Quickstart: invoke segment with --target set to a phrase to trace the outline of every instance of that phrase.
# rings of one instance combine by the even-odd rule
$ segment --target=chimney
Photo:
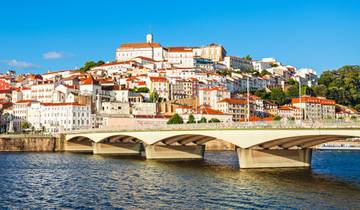
[[[146,42],[151,44],[153,41],[153,35],[151,34],[147,34],[146,38]]]

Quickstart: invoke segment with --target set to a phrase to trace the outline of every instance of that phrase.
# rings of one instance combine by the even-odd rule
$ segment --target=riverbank
[[[0,135],[0,152],[64,152],[64,139],[60,138],[60,136],[43,135],[29,134],[15,134],[10,135]],[[214,140],[206,143],[206,151],[235,151],[235,145],[224,141],[218,140]],[[354,148],[352,147],[360,148],[360,140],[349,140],[345,141],[343,140],[341,141],[335,141],[327,144],[332,146],[330,147],[336,147],[338,149]],[[326,147],[316,146],[315,145],[314,149],[327,149]],[[346,145],[347,147],[342,146]]]
[[[59,152],[64,150],[64,142],[58,137],[47,135],[34,135],[20,134],[18,135],[0,135],[0,152]]]

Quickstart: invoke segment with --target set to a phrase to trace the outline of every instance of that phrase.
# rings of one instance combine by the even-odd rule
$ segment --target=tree
[[[283,89],[277,88],[273,88],[271,91],[270,98],[272,101],[278,105],[283,105],[287,102],[285,94],[282,90]]]
[[[195,118],[193,114],[190,114],[188,118],[188,122],[186,123],[191,124],[196,123]]]
[[[270,98],[270,93],[266,92],[266,90],[264,89],[260,89],[256,90],[254,94],[259,97],[263,99],[264,100],[269,100]]]
[[[176,113],[177,114],[175,114],[171,117],[167,123],[168,124],[182,124],[184,123],[182,117]]]
[[[150,101],[154,103],[159,101],[159,96],[157,92],[152,92],[150,95]]]
[[[80,72],[84,73],[90,70],[91,68],[105,64],[105,62],[101,60],[97,61],[99,62],[89,61],[87,61],[84,65],[84,66],[80,68]]]
[[[212,123],[220,123],[221,121],[219,119],[215,118],[212,118],[207,122]]]
[[[21,125],[22,130],[29,129],[31,126],[29,122],[22,122]]]
[[[275,121],[280,121],[282,118],[279,116],[274,116],[273,119]]]
[[[207,123],[207,119],[204,117],[203,117],[197,122],[200,123]]]
[[[136,92],[148,93],[149,91],[150,90],[146,87],[138,87],[140,88],[136,88]]]
[[[266,70],[262,70],[260,74],[261,78],[262,77],[266,75],[271,75],[271,73],[270,72]]]
[[[250,55],[246,55],[244,58],[245,60],[252,61],[252,57]]]

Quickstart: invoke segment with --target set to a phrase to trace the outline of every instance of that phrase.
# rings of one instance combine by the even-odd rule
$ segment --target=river
[[[105,209],[230,209],[341,209],[360,209],[360,151],[314,151],[313,156],[313,166],[311,170],[299,169],[255,169],[239,170],[235,152],[206,152],[204,161],[169,162],[147,161],[140,158],[123,158],[67,153],[0,153],[0,209],[11,208],[60,208],[65,209],[82,208]]]

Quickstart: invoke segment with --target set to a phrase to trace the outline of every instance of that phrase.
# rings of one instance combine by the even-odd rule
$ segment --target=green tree
[[[245,60],[252,61],[252,57],[250,55],[246,55],[244,58]]]
[[[191,124],[196,123],[195,118],[193,114],[190,114],[188,118],[188,122],[186,123]]]
[[[219,119],[215,118],[212,118],[207,122],[212,123],[220,123],[221,121]]]
[[[281,90],[283,89],[278,88],[274,88],[272,89],[271,90],[270,99],[275,103],[278,105],[283,105],[287,102],[285,93]]]
[[[269,100],[270,98],[270,93],[269,93],[264,89],[259,89],[255,91],[254,95],[255,95],[263,99],[264,100]]]
[[[262,70],[260,74],[261,77],[262,75],[262,77],[266,75],[271,75],[271,73],[270,72],[266,70]]]
[[[29,129],[31,126],[29,122],[22,122],[21,124],[21,128],[24,129],[22,130]]]
[[[91,61],[87,61],[84,65],[84,66],[80,68],[80,72],[84,73],[90,70],[91,68],[105,64],[105,62],[101,60],[97,62]]]
[[[282,118],[279,116],[274,116],[273,119],[275,121],[280,121]]]
[[[157,92],[152,92],[150,95],[150,101],[154,103],[159,101],[159,96]]]
[[[207,119],[204,117],[203,117],[197,122],[200,123],[207,123]]]
[[[149,89],[146,87],[138,87],[140,88],[136,88],[136,92],[147,93],[149,92]]]
[[[317,96],[326,97],[328,91],[326,86],[324,85],[317,85],[313,87],[314,94]]]
[[[176,113],[177,114],[175,114],[171,117],[167,123],[168,124],[183,124],[184,122],[181,116]]]

